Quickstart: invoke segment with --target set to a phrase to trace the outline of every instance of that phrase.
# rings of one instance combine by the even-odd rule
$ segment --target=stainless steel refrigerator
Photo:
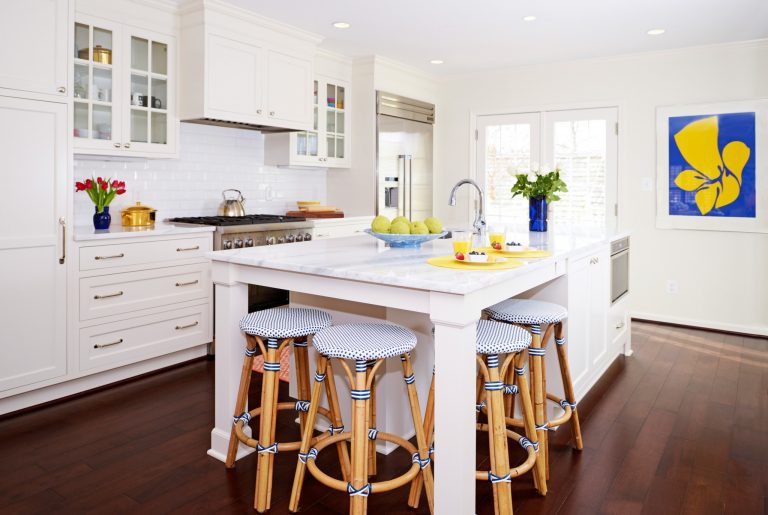
[[[397,216],[404,216],[413,221],[422,220],[433,215],[433,175],[432,164],[434,105],[393,94],[377,91],[377,213],[393,218]]]

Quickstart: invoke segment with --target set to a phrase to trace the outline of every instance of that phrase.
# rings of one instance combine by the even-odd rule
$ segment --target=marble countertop
[[[468,294],[498,282],[525,274],[540,267],[549,265],[554,260],[561,260],[569,256],[589,252],[621,236],[620,234],[568,235],[559,235],[551,233],[520,234],[515,240],[536,248],[550,250],[554,254],[549,258],[524,260],[525,265],[516,269],[483,271],[475,270],[463,270],[435,267],[426,262],[429,257],[453,254],[451,240],[436,240],[423,244],[420,249],[394,249],[367,235],[311,241],[282,246],[269,246],[211,252],[207,256],[215,261],[303,273],[313,275],[457,294]]]
[[[186,225],[184,226],[160,222],[150,227],[125,227],[121,226],[118,219],[117,223],[113,222],[108,230],[102,231],[98,231],[94,230],[93,226],[75,226],[73,233],[73,237],[75,241],[89,241],[104,240],[124,238],[168,236],[198,233],[209,233],[215,230],[215,226],[196,226]]]

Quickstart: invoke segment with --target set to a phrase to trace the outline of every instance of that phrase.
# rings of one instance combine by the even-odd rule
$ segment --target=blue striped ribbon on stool
[[[547,431],[550,429],[548,425],[548,422],[543,423],[545,424],[539,425],[535,425],[535,429],[538,431],[539,430]]]
[[[246,348],[245,351],[245,355],[248,357],[253,357],[256,353],[256,349],[250,349]]]
[[[344,431],[345,427],[344,425],[338,426],[336,426],[330,425],[327,431],[332,435],[334,435],[338,433],[342,433]]]
[[[517,385],[513,384],[504,384],[504,393],[508,395],[516,394],[519,393],[519,389]]]
[[[236,423],[235,424],[239,421],[243,421],[246,426],[249,422],[250,422],[251,418],[250,414],[247,412],[245,412],[241,414],[241,415],[233,417],[233,423]]]
[[[481,412],[482,409],[486,407],[486,403],[485,401],[481,401],[481,403],[477,404],[476,405],[476,410],[477,412]]]
[[[377,360],[375,359],[371,359],[366,362],[366,366],[369,368],[370,368],[374,367],[377,362]]]
[[[415,382],[415,378],[414,374],[412,374],[408,376],[403,377],[406,384],[411,384]]]
[[[411,352],[406,352],[406,353],[400,356],[401,361],[405,362],[406,360],[406,355],[409,359],[411,356]]]
[[[491,354],[487,355],[487,366],[490,368],[498,368],[499,364],[499,358],[498,354]]]
[[[504,383],[501,381],[485,381],[484,386],[485,390],[490,391],[495,391],[504,389]]]
[[[281,368],[280,362],[269,362],[265,361],[264,364],[264,371],[278,372],[282,369]]]
[[[370,399],[371,394],[370,389],[351,389],[350,392],[351,398],[354,400],[366,400]]]
[[[539,451],[538,450],[538,446],[533,444],[529,439],[525,437],[521,437],[519,441],[518,442],[520,446],[524,449],[526,449],[530,447],[534,449],[535,452]]]
[[[429,456],[425,459],[421,459],[419,453],[417,452],[412,455],[412,463],[418,463],[421,469],[423,469],[430,465],[431,459]]]
[[[298,400],[295,404],[295,410],[301,412],[308,412],[310,407],[310,401],[304,400]]]
[[[269,338],[267,341],[267,348],[273,349],[277,349],[278,347],[278,343],[277,339],[273,338]]]
[[[545,356],[546,352],[546,348],[539,348],[529,347],[528,352],[530,356]]]
[[[379,432],[376,428],[369,428],[368,433],[368,438],[371,440],[376,440]]]
[[[351,483],[347,483],[347,491],[350,496],[355,496],[368,497],[372,492],[372,487],[370,483],[365,485],[359,489],[354,488]]]
[[[434,454],[434,444],[432,444],[429,449],[429,453],[430,455]]]
[[[316,459],[318,454],[318,452],[316,448],[310,448],[308,452],[306,453],[298,453],[299,460],[304,464],[306,464],[307,460],[310,459]]]
[[[294,344],[293,342],[294,347],[308,347],[308,342],[306,341],[294,341]]]
[[[561,399],[559,403],[562,408],[566,410],[566,407],[570,407],[572,410],[576,410],[576,403],[571,403],[566,400],[567,399]]]
[[[557,345],[561,346],[565,344],[565,338],[556,338],[555,341]]]
[[[517,375],[524,375],[526,370],[525,366],[521,367],[514,367],[514,370]]]
[[[537,335],[541,334],[541,326],[537,324],[533,324],[535,325],[531,325],[530,328],[532,334]]]
[[[366,372],[367,368],[367,361],[365,360],[357,360],[356,363],[356,372]]]
[[[277,454],[278,452],[278,443],[274,443],[271,445],[265,447],[258,443],[256,448],[258,453],[266,453]]]
[[[509,473],[503,476],[498,476],[494,475],[491,471],[489,471],[488,476],[489,481],[494,484],[499,483],[511,483],[511,474]]]
[[[325,380],[326,376],[326,373],[320,374],[316,372],[314,378],[316,382],[321,382]]]

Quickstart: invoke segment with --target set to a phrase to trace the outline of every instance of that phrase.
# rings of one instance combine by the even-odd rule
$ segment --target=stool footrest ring
[[[510,478],[515,478],[531,470],[535,464],[536,456],[536,452],[535,448],[538,444],[533,443],[525,437],[511,430],[506,430],[507,437],[512,439],[518,443],[527,453],[527,459],[521,464],[509,470],[508,474]],[[476,479],[485,481],[490,480],[489,471],[476,471]],[[487,424],[477,424],[477,429],[486,432],[490,429]]]
[[[236,436],[240,442],[252,448],[257,449],[259,445],[259,441],[247,435],[243,430],[245,423],[241,415],[238,420],[234,422]],[[273,442],[278,444],[280,452],[299,450],[301,446],[301,441],[293,442]],[[282,402],[277,405],[277,410],[290,410],[295,411],[296,402]],[[262,408],[259,407],[247,412],[251,420],[261,415]],[[326,418],[331,419],[331,412],[326,408],[319,406],[317,412]],[[329,436],[327,433],[314,438],[313,442],[321,440]]]

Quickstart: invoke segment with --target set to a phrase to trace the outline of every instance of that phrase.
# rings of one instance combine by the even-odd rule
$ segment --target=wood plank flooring
[[[576,453],[568,445],[569,432],[562,430],[552,433],[550,493],[543,499],[535,494],[528,475],[512,483],[516,514],[768,514],[768,340],[637,322],[633,324],[634,357],[619,360],[579,406],[586,449]],[[199,361],[124,384],[0,420],[0,514],[51,513],[252,513],[255,459],[245,458],[232,471],[206,455],[213,412],[213,361]],[[310,477],[303,494],[302,514],[347,514],[348,495],[327,490]],[[296,458],[286,453],[277,455],[272,514],[285,514]],[[418,511],[408,509],[406,489],[370,497],[369,513],[403,514],[428,513],[425,501]],[[399,451],[379,460],[380,477],[392,477],[411,465],[406,453]],[[493,507],[488,482],[477,482],[478,514],[492,514]],[[299,436],[289,413],[280,416],[278,433],[290,440]],[[477,443],[479,469],[487,468],[487,441],[481,432]],[[334,452],[324,452],[318,464],[330,472],[334,471]],[[512,463],[522,456],[514,449]],[[280,394],[287,397],[286,384]]]

